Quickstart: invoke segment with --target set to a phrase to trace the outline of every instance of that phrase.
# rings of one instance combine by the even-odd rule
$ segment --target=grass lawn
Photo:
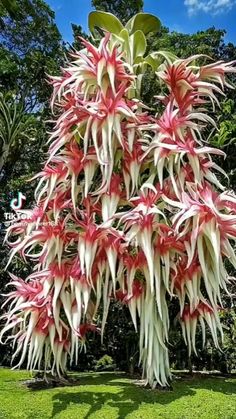
[[[173,384],[173,391],[151,390],[134,385],[134,381],[128,378],[124,374],[106,373],[92,373],[72,374],[80,380],[80,385],[37,390],[28,389],[23,383],[27,379],[31,378],[29,373],[24,371],[12,371],[0,367],[0,419],[11,419],[15,418],[34,419],[54,418],[75,419],[116,419],[133,418],[148,419],[236,419],[236,379],[226,378],[211,378],[207,377],[175,380]]]

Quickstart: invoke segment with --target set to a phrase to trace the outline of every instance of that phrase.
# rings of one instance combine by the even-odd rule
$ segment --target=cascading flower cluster
[[[44,168],[37,176],[39,181],[35,194],[36,206],[33,210],[18,210],[25,216],[24,223],[18,221],[8,229],[6,241],[12,249],[9,263],[17,252],[23,259],[35,262],[33,273],[24,280],[11,274],[13,290],[9,294],[5,304],[9,304],[1,337],[7,332],[15,347],[13,358],[18,358],[17,367],[27,359],[27,367],[50,369],[60,375],[65,372],[68,356],[78,362],[79,351],[85,343],[87,332],[99,330],[96,324],[96,316],[99,305],[103,307],[101,330],[103,334],[111,299],[117,299],[128,306],[135,327],[140,332],[140,359],[146,379],[152,385],[167,385],[170,377],[168,358],[169,300],[177,297],[180,308],[179,316],[186,344],[196,352],[195,339],[197,325],[202,326],[204,343],[206,325],[210,329],[215,345],[219,347],[218,338],[222,333],[218,312],[221,301],[221,289],[227,291],[228,276],[224,264],[225,257],[236,267],[236,259],[232,245],[236,238],[236,197],[223,189],[214,172],[223,171],[212,159],[211,154],[224,155],[220,151],[203,144],[202,134],[205,124],[215,124],[203,108],[206,102],[217,102],[217,96],[228,83],[225,78],[226,73],[234,72],[233,63],[220,62],[200,67],[196,65],[197,56],[184,60],[165,58],[157,71],[157,77],[166,87],[166,95],[157,97],[164,103],[164,114],[152,117],[138,98],[141,67],[140,52],[138,57],[126,52],[124,30],[118,35],[107,32],[97,48],[83,39],[83,50],[72,54],[72,62],[64,69],[61,77],[51,77],[54,89],[52,104],[61,111],[50,140],[49,156]],[[141,28],[132,33],[136,26],[132,22],[130,40]]]

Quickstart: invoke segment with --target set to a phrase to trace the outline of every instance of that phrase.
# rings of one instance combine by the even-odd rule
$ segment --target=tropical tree
[[[17,2],[16,4],[15,0],[1,0],[1,7],[5,9],[12,17],[15,17],[17,13],[18,8],[17,7]]]
[[[73,23],[74,24],[71,24],[73,35],[74,40],[72,44],[72,48],[78,50],[82,49],[83,46],[81,38],[90,40],[89,39],[88,35],[84,32],[81,26],[82,25],[77,25]]]
[[[25,114],[23,104],[7,99],[0,93],[0,174],[10,154],[12,149],[14,149],[14,152],[18,158],[24,146],[24,143],[31,138],[32,138],[35,133],[34,126],[34,117]]]
[[[84,348],[87,332],[99,330],[96,321],[99,305],[103,303],[101,330],[103,336],[111,298],[127,305],[135,328],[139,333],[139,352],[145,378],[150,385],[168,385],[170,378],[168,351],[171,299],[178,301],[179,309],[178,317],[189,353],[197,351],[195,340],[197,329],[201,326],[204,344],[208,327],[217,348],[223,334],[219,313],[222,289],[226,292],[230,279],[224,263],[226,258],[235,268],[236,260],[232,245],[236,238],[236,197],[231,193],[226,191],[215,175],[223,170],[212,160],[212,155],[224,156],[223,152],[203,143],[205,124],[216,124],[208,114],[207,102],[216,103],[224,85],[229,86],[226,75],[236,71],[231,63],[219,62],[201,65],[197,63],[198,56],[179,60],[172,52],[158,51],[146,54],[146,34],[160,30],[160,22],[156,17],[141,12],[130,19],[125,26],[114,16],[108,13],[92,12],[89,17],[90,32],[95,36],[97,27],[106,32],[97,47],[84,39],[82,51],[73,54],[72,61],[64,69],[62,75],[50,78],[54,89],[52,103],[61,112],[55,123],[55,129],[50,139],[49,156],[44,168],[38,175],[39,182],[35,192],[36,206],[31,210],[18,210],[18,217],[24,217],[24,223],[19,220],[9,227],[6,240],[12,249],[8,265],[17,253],[25,260],[36,262],[33,272],[25,280],[11,273],[12,287],[5,304],[10,303],[1,337],[11,330],[9,338],[17,346],[13,355],[20,367],[27,357],[27,367],[32,369],[44,367],[59,375],[65,372],[68,355],[78,363],[79,349]],[[155,69],[159,85],[158,99],[162,105],[161,111],[154,117],[140,99],[142,76],[147,65]]]
[[[92,0],[92,6],[96,8],[97,9],[95,10],[108,12],[115,15],[123,24],[127,23],[130,18],[134,15],[143,11],[143,0],[131,0],[128,2],[124,0],[116,0],[112,1],[106,0]]]
[[[49,84],[47,82],[47,74],[57,72],[60,66],[64,51],[61,40],[61,36],[54,22],[54,13],[44,1],[40,0],[24,0],[20,2],[16,0],[16,16],[8,13],[0,5],[0,16],[2,17],[3,25],[0,35],[0,81],[1,91],[7,92],[11,91],[17,96],[21,96],[27,106],[29,112],[37,110],[42,107],[48,107],[48,102],[51,92]]]
[[[43,0],[28,0],[20,1],[16,0],[14,13],[6,6],[7,2],[0,2],[0,23],[1,27],[0,38],[0,70],[1,110],[0,124],[1,130],[0,152],[1,158],[0,191],[0,239],[2,244],[8,219],[6,219],[11,212],[10,201],[16,197],[19,192],[23,193],[27,198],[25,205],[31,207],[34,193],[34,183],[28,183],[29,179],[40,169],[44,158],[44,145],[46,141],[46,131],[51,128],[47,122],[49,115],[49,102],[52,90],[47,80],[47,75],[51,72],[57,74],[62,60],[64,48],[61,40],[61,36],[54,22],[54,13]],[[8,256],[8,250],[6,246],[0,246],[0,288],[1,294],[6,292],[6,284],[9,278],[5,269]],[[16,258],[11,270],[19,275],[27,274],[27,265],[22,263]],[[1,347],[1,355],[6,351]]]

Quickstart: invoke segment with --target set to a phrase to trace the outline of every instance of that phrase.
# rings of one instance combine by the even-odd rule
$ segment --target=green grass
[[[11,419],[15,418],[34,419],[58,418],[71,419],[116,419],[133,418],[144,419],[236,419],[236,379],[226,378],[207,378],[209,377],[176,380],[173,384],[173,391],[152,390],[136,386],[133,381],[123,374],[105,373],[85,373],[72,375],[79,378],[80,385],[56,388],[36,390],[28,389],[23,382],[30,378],[30,373],[23,371],[12,371],[0,367],[0,419]]]

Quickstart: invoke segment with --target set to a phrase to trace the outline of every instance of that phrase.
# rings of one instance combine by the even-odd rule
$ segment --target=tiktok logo
[[[17,198],[13,198],[10,203],[10,207],[14,210],[18,210],[22,208],[23,203],[26,199],[26,195],[25,197],[21,192],[18,192],[18,194]]]

